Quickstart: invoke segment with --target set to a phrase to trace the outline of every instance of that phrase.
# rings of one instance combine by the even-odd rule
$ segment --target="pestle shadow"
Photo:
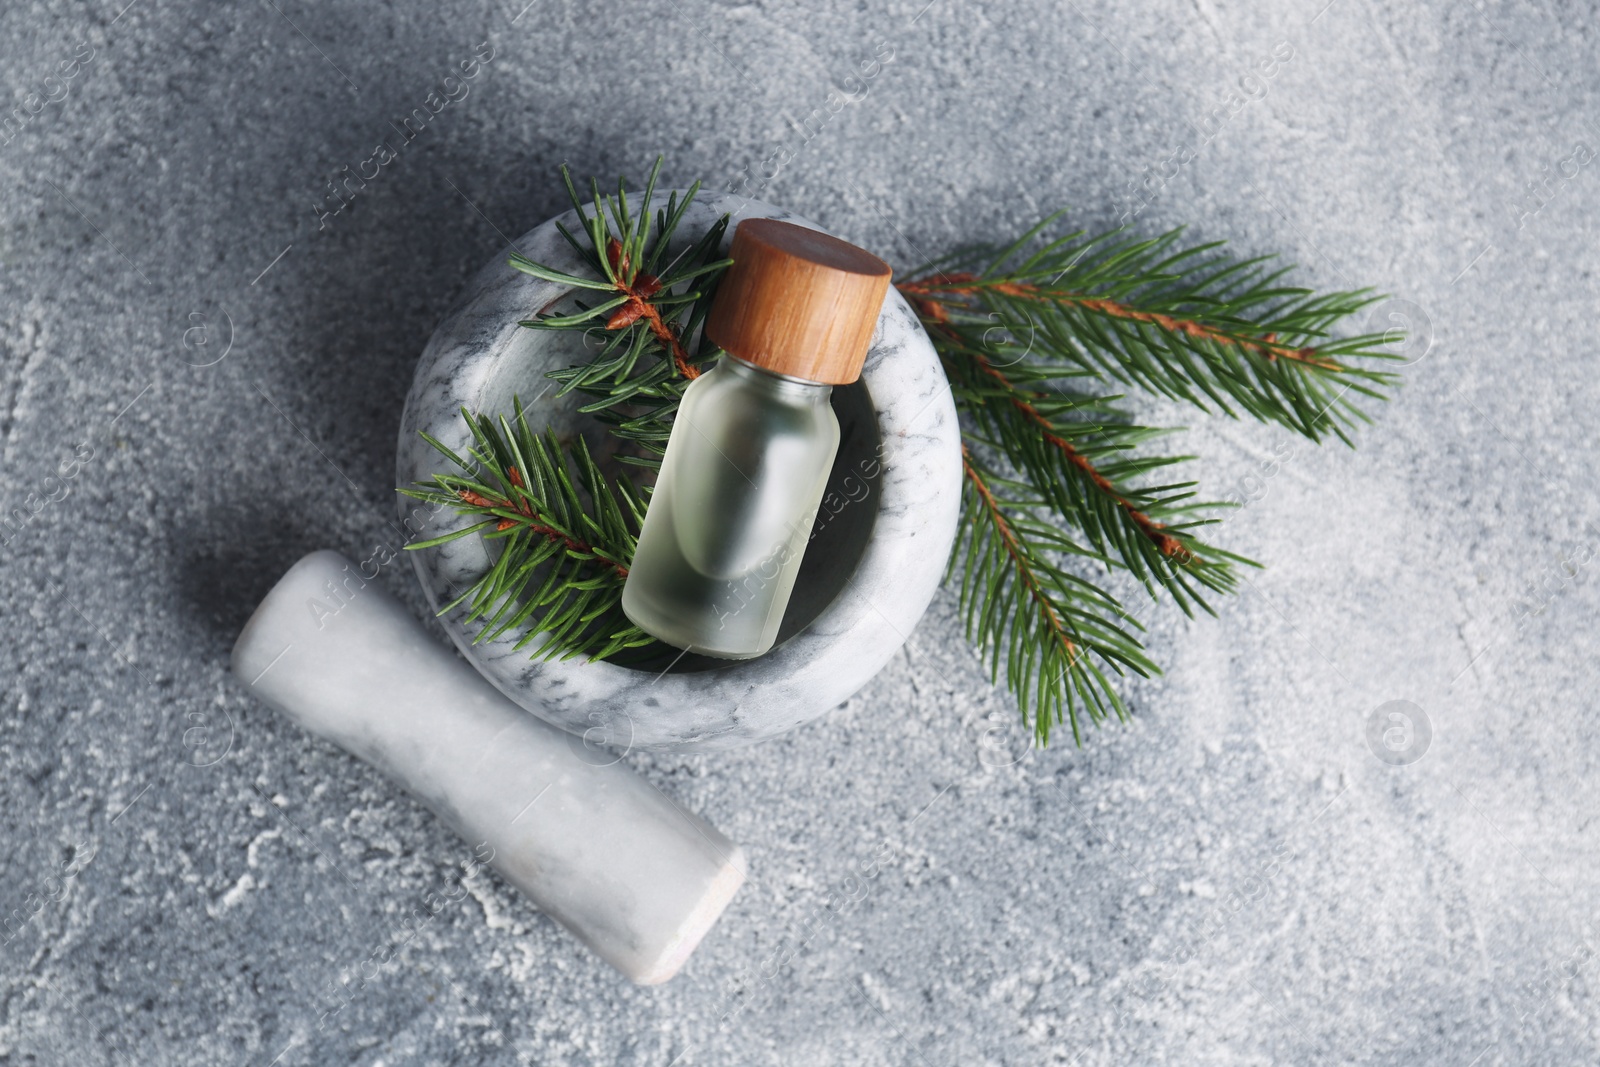
[[[229,650],[247,621],[276,582],[305,554],[338,541],[335,531],[306,520],[307,513],[286,500],[268,500],[249,495],[214,507],[199,518],[215,536],[189,543],[176,578],[178,608],[200,632]]]

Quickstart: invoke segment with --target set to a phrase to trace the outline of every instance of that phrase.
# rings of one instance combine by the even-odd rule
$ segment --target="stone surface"
[[[738,846],[620,763],[621,756],[528,716],[422,628],[402,604],[340,554],[320,549],[293,565],[252,615],[230,656],[231,671],[255,697],[282,712],[301,727],[362,759],[426,804],[470,845],[475,865],[486,862],[606,961],[640,984],[657,984],[675,975],[744,881],[746,860]],[[410,928],[427,921],[450,901],[440,894],[405,916]]]
[[[1595,297],[1600,170],[1562,162],[1599,141],[1592,14],[1527,4],[1185,3],[622,4],[205,2],[36,0],[0,7],[7,105],[39,108],[0,145],[0,505],[41,509],[5,543],[0,573],[0,809],[3,813],[0,1060],[20,1064],[1076,1064],[1570,1064],[1597,1060],[1597,687]],[[1113,225],[1145,182],[1140,233],[1180,224],[1247,254],[1281,252],[1317,287],[1372,285],[1406,300],[1430,343],[1354,449],[1305,447],[1271,431],[1151,404],[1149,418],[1183,422],[1207,495],[1248,497],[1217,539],[1268,564],[1213,620],[1143,608],[1164,679],[1130,689],[1135,723],[1015,760],[1014,707],[986,684],[943,592],[899,656],[845,707],[772,742],[727,754],[630,755],[633,766],[748,850],[752,878],[677,980],[640,990],[569,941],[420,805],[364,765],[256,703],[227,673],[228,651],[254,604],[299,555],[328,546],[359,562],[397,541],[391,482],[401,406],[420,350],[475,269],[564,204],[554,170],[640,176],[662,150],[668,183],[738,181],[903,267],[1069,206],[1085,227]],[[1421,760],[1395,767],[1368,749],[1367,714],[1396,699],[1424,709],[1433,737]],[[337,215],[326,182],[345,166],[375,175]],[[421,617],[427,607],[410,571],[395,564],[378,579]],[[395,927],[430,892],[458,901],[409,937]],[[364,164],[408,114],[419,133],[384,164]],[[442,84],[487,39],[496,49],[470,82]]]
[[[905,299],[892,290],[883,306],[859,382],[838,392],[841,444],[780,635],[784,640],[769,653],[743,664],[687,655],[644,666],[534,659],[519,628],[491,640],[458,609],[442,623],[460,650],[508,697],[555,725],[628,749],[733,749],[775,736],[824,714],[860,690],[903,645],[940,585],[959,515],[961,478],[959,432],[950,391],[931,344]],[[459,469],[421,436],[424,432],[462,457],[474,444],[461,410],[510,415],[519,399],[531,427],[588,433],[597,454],[605,454],[604,428],[576,417],[582,394],[558,398],[544,373],[583,358],[578,335],[528,331],[516,323],[562,297],[563,287],[511,270],[499,253],[481,269],[430,339],[418,366],[401,422],[396,485],[408,486]],[[482,539],[470,536],[410,555],[432,608],[448,604],[493,564]],[[685,211],[671,256],[695,244],[721,216],[729,216],[723,252],[743,219],[768,216],[815,227],[813,223],[747,197],[715,193],[697,196]],[[588,270],[556,227],[580,233],[576,212],[571,210],[518,238],[517,249],[535,261],[580,276]],[[472,520],[401,497],[397,519],[420,540],[472,525]],[[673,190],[658,190],[662,204]]]

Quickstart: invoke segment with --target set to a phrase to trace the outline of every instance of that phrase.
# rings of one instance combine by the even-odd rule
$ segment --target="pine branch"
[[[1203,593],[1230,593],[1237,588],[1236,565],[1260,565],[1202,540],[1197,529],[1215,522],[1215,505],[1196,500],[1193,481],[1154,482],[1165,468],[1193,457],[1145,454],[1139,447],[1166,431],[1136,425],[1101,388],[1105,380],[1140,387],[1208,409],[1280,423],[1317,441],[1330,434],[1350,443],[1347,428],[1365,417],[1349,394],[1378,398],[1398,379],[1380,364],[1396,357],[1382,346],[1393,339],[1379,333],[1336,340],[1330,328],[1377,298],[1365,290],[1321,295],[1279,284],[1283,271],[1268,271],[1263,260],[1231,261],[1210,245],[1177,249],[1178,231],[1143,241],[1117,231],[1091,238],[1080,232],[1043,240],[1053,215],[1008,247],[961,250],[921,269],[897,286],[914,304],[950,380],[969,445],[984,444],[1019,474],[1020,484],[980,473],[966,449],[968,545],[974,522],[985,515],[999,545],[1008,548],[1016,576],[1012,587],[993,587],[985,599],[963,584],[970,638],[982,645],[994,671],[1005,660],[1008,686],[1042,742],[1064,709],[1081,744],[1075,705],[1088,709],[1093,722],[1104,675],[1072,677],[1078,659],[1051,625],[1053,614],[1019,603],[1018,589],[1044,598],[1026,549],[1052,544],[1043,537],[1017,535],[991,485],[1027,486],[1029,516],[1043,507],[1060,527],[1082,530],[1087,544],[1055,551],[1132,573],[1152,596],[1165,590],[1187,615],[1195,606],[1212,611]],[[1129,616],[1110,599],[1090,602],[1106,626]],[[1032,633],[999,641],[997,628],[1005,618]]]
[[[1026,249],[1060,216],[1058,212],[1004,249],[972,249],[898,285],[927,323],[947,325],[976,348],[992,347],[984,338],[1009,337],[1001,346],[1009,356],[1058,361],[1083,371],[1237,417],[1240,411],[1260,420],[1280,423],[1318,442],[1330,434],[1350,443],[1348,428],[1365,419],[1357,398],[1381,399],[1398,380],[1381,362],[1402,358],[1383,347],[1393,339],[1382,333],[1335,339],[1329,328],[1381,298],[1368,289],[1320,294],[1279,283],[1288,268],[1270,269],[1270,256],[1236,261],[1219,252],[1220,242],[1180,248],[1181,229],[1146,240],[1118,230],[1090,238],[1081,230],[1050,239],[1029,254]]]
[[[969,438],[982,441],[1004,455],[1060,517],[1084,532],[1103,565],[1129,569],[1154,597],[1158,586],[1168,592],[1187,615],[1196,607],[1213,612],[1200,589],[1229,594],[1238,586],[1232,565],[1255,563],[1205,542],[1193,531],[1218,520],[1210,515],[1219,505],[1194,501],[1193,481],[1148,485],[1139,483],[1193,457],[1139,454],[1136,447],[1168,432],[1134,424],[1113,405],[1117,398],[1062,391],[1057,371],[1023,363],[1001,371],[984,353],[941,334],[941,358],[959,403],[974,426]]]
[[[565,283],[576,289],[603,290],[616,294],[592,306],[579,301],[577,311],[567,314],[543,314],[520,324],[528,328],[579,331],[592,339],[599,324],[605,338],[599,352],[586,363],[548,373],[560,386],[557,397],[577,391],[593,399],[578,409],[609,425],[618,437],[639,447],[639,454],[618,457],[624,462],[653,469],[658,466],[683,389],[720,353],[701,331],[718,280],[731,261],[717,256],[729,219],[720,217],[706,232],[675,255],[669,255],[681,221],[701,186],[696,181],[681,198],[674,192],[651,224],[650,209],[663,160],[657,157],[635,215],[630,209],[624,183],[619,179],[616,197],[603,196],[593,181],[591,210],[586,210],[564,165],[560,171],[588,243],[583,245],[562,225],[560,231],[595,275],[579,285],[576,277],[513,255],[512,266],[539,277]]]
[[[1068,721],[1076,741],[1082,742],[1080,714],[1099,724],[1111,715],[1126,719],[1126,710],[1105,669],[1120,675],[1126,669],[1145,676],[1160,671],[1144,654],[1140,641],[1109,619],[1131,619],[1111,595],[1069,571],[1057,561],[1058,557],[1091,554],[1069,539],[1050,518],[1050,505],[1026,487],[986,467],[964,445],[965,511],[949,567],[961,572],[959,596],[967,634],[987,660],[993,682],[1004,665],[1006,681],[1040,744],[1047,744],[1052,726]]]
[[[653,166],[636,214],[630,210],[625,185],[620,179],[615,197],[603,195],[592,180],[592,213],[586,210],[564,164],[560,172],[589,244],[584,246],[559,222],[558,229],[589,267],[593,276],[586,278],[541,265],[514,251],[509,262],[520,271],[574,288],[615,294],[591,306],[579,302],[577,311],[566,314],[545,313],[520,324],[529,328],[591,331],[599,320],[612,334],[599,357],[588,364],[584,374],[568,379],[563,391],[617,382],[616,374],[630,375],[652,339],[670,358],[677,375],[690,381],[700,373],[698,363],[706,357],[705,345],[693,356],[683,341],[700,323],[709,307],[709,293],[690,288],[697,279],[715,280],[732,260],[713,258],[727,224],[725,218],[709,229],[696,244],[663,267],[657,268],[701,183],[695,182],[680,200],[674,191],[652,222],[650,208],[662,163],[659,157]]]
[[[519,628],[525,630],[515,647],[523,648],[541,633],[546,638],[535,653],[545,659],[565,659],[582,653],[598,659],[654,640],[620,615],[620,597],[644,513],[644,501],[624,477],[609,483],[594,462],[582,437],[565,448],[552,432],[534,433],[519,402],[513,420],[462,413],[472,430],[475,445],[464,458],[430,436],[425,438],[463,473],[437,473],[432,481],[400,492],[481,520],[436,538],[408,545],[409,549],[425,549],[475,533],[497,543],[499,554],[489,571],[439,613],[444,614],[466,601],[468,621],[484,621],[475,640],[490,640]]]

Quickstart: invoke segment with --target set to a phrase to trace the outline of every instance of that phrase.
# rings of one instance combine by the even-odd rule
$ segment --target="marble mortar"
[[[960,437],[952,396],[933,347],[905,299],[892,288],[879,318],[860,382],[834,389],[833,404],[841,426],[841,446],[776,648],[756,660],[733,662],[690,655],[637,667],[590,661],[542,662],[515,646],[519,633],[484,642],[459,609],[443,618],[444,628],[469,661],[512,701],[552,724],[613,747],[727,749],[761,741],[797,727],[843,702],[875,675],[908,638],[940,583],[960,512]],[[598,453],[608,452],[612,441],[596,423],[577,412],[576,397],[557,398],[545,371],[585,359],[580,335],[528,330],[517,323],[569,295],[559,285],[513,271],[502,252],[477,274],[432,337],[421,358],[404,410],[398,446],[397,485],[408,486],[450,466],[420,435],[423,430],[462,455],[471,443],[460,409],[510,415],[513,397],[521,398],[532,426],[552,425],[562,436],[582,433]],[[470,537],[410,554],[430,605],[446,604],[493,562],[482,538]],[[697,239],[723,214],[731,215],[724,251],[739,220],[767,216],[821,229],[787,211],[738,196],[700,195],[686,212],[672,251]],[[578,275],[589,271],[555,227],[558,221],[577,234],[576,213],[569,212],[526,233],[515,246],[532,259]],[[424,536],[436,536],[468,520],[441,512],[430,519]],[[421,519],[415,500],[401,496],[400,515],[414,530]]]

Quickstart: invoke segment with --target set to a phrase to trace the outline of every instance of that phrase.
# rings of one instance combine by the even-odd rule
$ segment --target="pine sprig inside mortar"
[[[512,420],[462,412],[474,436],[474,446],[464,458],[427,434],[423,437],[463,472],[436,474],[433,483],[400,491],[417,499],[449,506],[480,521],[432,539],[407,545],[412,549],[428,548],[475,533],[504,544],[491,569],[441,611],[441,615],[466,602],[469,620],[484,620],[479,640],[490,640],[518,627],[527,627],[515,646],[521,649],[542,633],[547,637],[538,654],[553,659],[585,654],[599,659],[653,640],[623,617],[618,604],[643,517],[644,503],[627,478],[607,482],[582,439],[578,437],[571,460],[553,432],[537,433],[530,427],[519,400]]]
[[[1201,536],[1224,506],[1199,499],[1193,480],[1173,480],[1168,470],[1190,459],[1148,449],[1167,429],[1139,425],[1121,404],[1125,388],[1143,389],[1208,411],[1280,424],[1318,443],[1333,436],[1350,445],[1361,399],[1382,399],[1397,383],[1393,332],[1336,337],[1333,329],[1380,298],[1366,289],[1322,294],[1286,285],[1269,258],[1231,260],[1216,243],[1184,247],[1179,231],[1142,239],[1126,232],[1053,234],[1058,213],[1007,245],[966,249],[906,274],[894,284],[916,309],[941,358],[963,426],[964,514],[949,568],[968,634],[996,680],[1002,676],[1039,743],[1064,724],[1081,744],[1083,724],[1127,715],[1116,679],[1160,672],[1137,636],[1143,627],[1095,575],[1131,574],[1153,599],[1168,596],[1187,614],[1214,611],[1207,597],[1234,592],[1240,566],[1259,566]],[[651,643],[622,613],[618,602],[648,496],[623,478],[605,479],[580,440],[572,460],[528,426],[520,407],[510,422],[466,413],[478,444],[466,458],[439,447],[461,471],[403,491],[483,520],[418,548],[476,531],[501,540],[497,563],[458,602],[486,621],[480,639],[522,628],[521,648],[543,633],[534,655],[607,657]],[[635,209],[620,182],[615,196],[604,196],[593,181],[587,206],[562,170],[586,240],[560,230],[591,270],[582,277],[512,255],[511,266],[579,292],[576,311],[538,314],[525,327],[604,335],[597,355],[549,375],[633,450],[622,461],[656,469],[685,385],[720,354],[699,330],[727,260],[716,258],[728,218],[669,259],[669,246],[698,183],[651,216],[659,158]]]

